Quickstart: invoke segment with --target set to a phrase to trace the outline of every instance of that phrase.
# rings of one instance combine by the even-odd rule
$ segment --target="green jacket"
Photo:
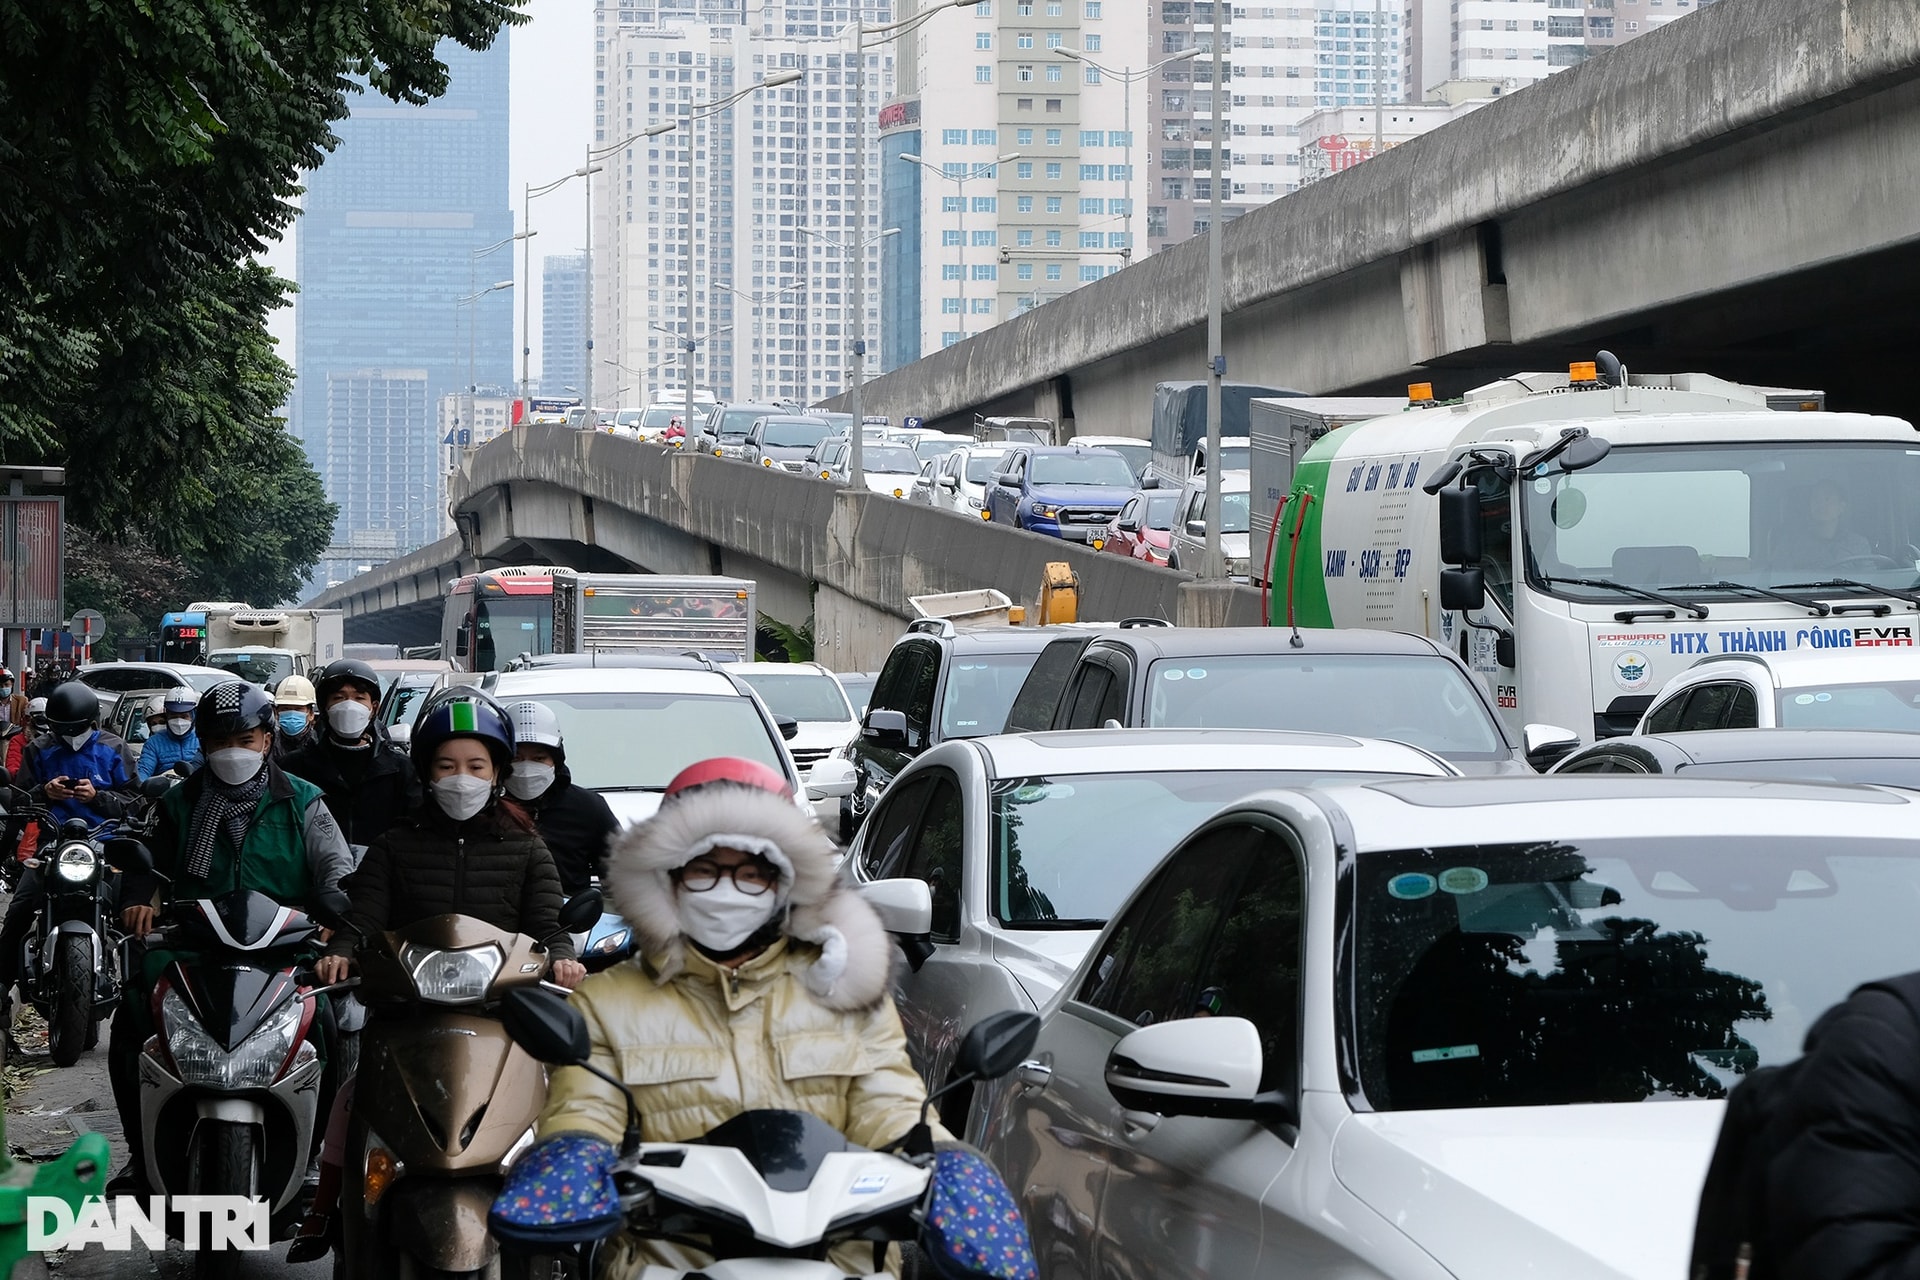
[[[156,870],[170,878],[175,899],[211,897],[239,888],[253,889],[287,905],[310,906],[315,888],[334,886],[352,869],[352,855],[317,786],[286,773],[269,761],[270,778],[241,849],[236,852],[224,834],[217,839],[210,873],[203,881],[186,878],[193,811],[209,781],[205,768],[171,790],[159,803],[160,814],[152,849]],[[158,882],[146,877],[129,876],[122,902],[128,905],[149,902]]]

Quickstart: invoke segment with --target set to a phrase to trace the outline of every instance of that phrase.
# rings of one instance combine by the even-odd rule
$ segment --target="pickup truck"
[[[986,492],[986,517],[993,522],[1073,541],[1089,542],[1098,537],[1135,492],[1133,474],[1126,460],[1113,451],[1065,446],[1015,446],[1006,453]]]

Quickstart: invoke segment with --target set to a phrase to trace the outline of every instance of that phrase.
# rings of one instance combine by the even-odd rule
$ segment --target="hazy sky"
[[[592,11],[588,0],[529,0],[530,22],[511,31],[510,190],[517,231],[522,207],[521,195],[527,183],[542,184],[581,166],[591,134],[592,92]],[[576,253],[584,247],[586,210],[583,184],[577,180],[532,202],[532,226],[539,233],[532,241],[530,309],[533,332],[531,366],[537,377],[541,363],[539,287],[542,255]],[[294,312],[289,307],[277,313],[269,326],[286,360],[293,362]],[[266,262],[286,278],[295,278],[294,242],[289,238],[266,256]],[[516,244],[512,267],[486,279],[514,277],[522,289],[521,246]],[[521,304],[517,298],[514,311],[516,335],[514,373],[517,379]]]

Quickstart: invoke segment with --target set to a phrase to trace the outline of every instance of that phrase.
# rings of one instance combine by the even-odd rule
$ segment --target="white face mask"
[[[372,711],[365,704],[355,701],[343,701],[332,706],[327,711],[328,724],[334,734],[345,741],[358,741],[367,728],[372,718]]]
[[[556,766],[516,760],[506,784],[508,791],[518,799],[530,801],[542,795],[553,785],[556,775]]]
[[[63,735],[63,740],[75,751],[82,750],[93,738],[94,730],[90,729],[75,735]]]
[[[166,720],[166,727],[174,736],[185,737],[191,732],[194,723],[190,717],[173,717]]]
[[[207,764],[217,779],[230,786],[240,785],[255,777],[265,765],[266,757],[264,753],[248,748],[226,748],[212,751],[207,754]]]
[[[470,774],[457,774],[431,781],[430,787],[436,803],[453,821],[466,821],[484,809],[493,794],[493,782]]]
[[[677,915],[682,928],[690,938],[713,952],[726,952],[740,946],[770,920],[779,906],[779,893],[771,889],[759,896],[742,892],[730,879],[724,879],[708,891],[696,893],[680,888],[677,898]]]

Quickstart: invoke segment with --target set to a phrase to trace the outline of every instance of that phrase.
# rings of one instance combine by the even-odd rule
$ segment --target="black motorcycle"
[[[104,844],[114,823],[94,825],[75,817],[56,824],[44,810],[29,814],[40,822],[43,837],[35,857],[25,860],[25,868],[37,870],[44,897],[32,929],[22,944],[19,986],[24,997],[47,1022],[50,1055],[57,1066],[70,1066],[98,1043],[100,1021],[113,1015],[126,981],[126,939],[119,930],[115,908],[118,880],[107,864]],[[23,812],[20,792],[15,792],[15,813]]]

